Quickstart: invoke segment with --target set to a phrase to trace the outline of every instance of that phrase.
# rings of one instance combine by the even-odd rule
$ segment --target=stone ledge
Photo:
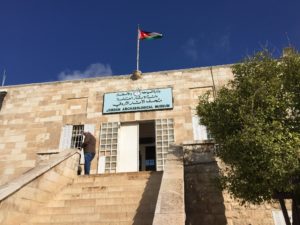
[[[186,141],[182,142],[183,147],[184,146],[189,145],[205,145],[216,144],[215,141],[216,140],[198,140],[194,141]]]
[[[23,87],[41,85],[54,85],[64,83],[74,83],[87,82],[91,82],[111,79],[109,80],[122,79],[129,79],[127,78],[131,75],[126,74],[128,75],[116,75],[101,77],[97,77],[81,79],[76,80],[58,81],[47,82],[41,83],[37,83],[21,84],[15,85],[5,86],[6,88]],[[159,75],[164,75],[162,76],[168,75],[174,73],[181,73],[199,71],[203,71],[213,69],[226,68],[230,69],[234,64],[223,64],[225,65],[220,65],[201,67],[197,67],[185,69],[167,70],[164,71],[150,72],[145,73],[144,76]]]
[[[46,150],[42,150],[36,153],[36,154],[41,155],[53,154],[57,154],[61,152],[61,150],[57,149],[50,149]]]

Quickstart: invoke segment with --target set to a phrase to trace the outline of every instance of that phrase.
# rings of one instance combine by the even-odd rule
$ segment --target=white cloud
[[[190,58],[195,61],[199,58],[199,56],[197,50],[197,43],[196,39],[192,38],[190,38],[183,46],[184,53]]]
[[[107,76],[112,75],[112,70],[110,65],[108,64],[96,63],[88,66],[85,71],[76,70],[72,71],[68,70],[63,71],[59,73],[58,78],[60,80],[71,80],[88,78],[93,77]]]
[[[195,38],[192,38],[188,39],[188,40],[183,47],[186,56],[187,56],[191,59],[196,62],[207,63],[211,63],[211,59],[218,60],[223,60],[227,58],[231,50],[231,36],[230,32],[218,33],[220,32],[216,33],[200,34]]]

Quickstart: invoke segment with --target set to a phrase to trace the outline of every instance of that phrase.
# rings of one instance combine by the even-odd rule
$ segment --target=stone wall
[[[272,210],[279,211],[280,209],[278,204],[268,205],[270,204],[265,204],[258,206],[250,205],[242,206],[227,193],[218,189],[215,180],[218,176],[220,165],[217,161],[213,153],[214,147],[213,143],[200,143],[198,144],[188,144],[184,145],[184,165],[185,187],[185,203],[187,220],[186,221],[186,225],[226,225],[274,225],[272,214]]]
[[[130,75],[94,78],[74,81],[54,82],[35,84],[12,86],[5,87],[6,94],[0,113],[0,185],[18,176],[36,165],[38,158],[37,153],[48,152],[58,149],[62,127],[67,124],[77,125],[84,124],[95,124],[95,136],[97,140],[97,150],[99,146],[100,125],[104,122],[126,122],[173,118],[175,123],[175,140],[177,144],[184,141],[193,140],[192,120],[191,116],[200,94],[212,89],[212,72],[216,89],[224,85],[233,77],[229,66],[219,66],[159,72],[144,74],[142,79],[134,81],[130,79]],[[144,89],[161,88],[172,87],[173,92],[174,106],[172,110],[161,110],[145,112],[125,113],[106,115],[102,115],[103,99],[104,93]],[[96,173],[98,154],[92,162],[91,174]]]

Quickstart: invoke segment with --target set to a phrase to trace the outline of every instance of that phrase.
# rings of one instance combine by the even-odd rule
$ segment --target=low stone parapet
[[[185,225],[185,217],[184,194],[184,185],[183,162],[183,156],[182,147],[178,146],[172,145],[169,149],[168,155],[166,160],[160,189],[154,217],[153,221],[153,225]]]
[[[34,216],[36,210],[41,207],[53,197],[60,189],[73,181],[73,178],[77,176],[77,171],[79,160],[80,152],[73,149],[66,150],[58,154],[54,157],[48,160],[43,161],[35,167],[8,183],[0,186],[0,224],[11,225],[19,224],[28,220],[33,214]]]

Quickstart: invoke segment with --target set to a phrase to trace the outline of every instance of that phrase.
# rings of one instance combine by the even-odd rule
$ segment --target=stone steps
[[[139,224],[143,225],[152,224],[158,194],[162,175],[162,172],[141,172],[139,173],[129,173],[81,176],[75,179],[73,183],[65,188],[51,201],[43,209],[39,210],[33,218],[28,222],[21,225],[72,225],[96,225],[120,225]]]
[[[81,187],[79,186],[71,187],[67,189],[63,190],[63,193],[68,194],[79,194],[83,192],[93,193],[104,192],[114,192],[133,191],[142,190],[148,186],[149,188],[151,185],[145,183],[143,184],[134,186],[129,184],[127,185],[120,185],[108,186],[103,185],[99,186],[95,185],[96,186],[89,186]]]
[[[80,187],[99,186],[118,186],[121,184],[125,186],[132,185],[136,186],[145,184],[146,183],[149,181],[149,178],[138,179],[130,180],[126,179],[112,180],[107,180],[109,179],[104,180],[99,177],[99,178],[94,181],[90,180],[92,181],[86,182],[88,181],[82,182],[75,181],[74,185],[71,186],[74,187]],[[152,183],[154,182],[153,180]]]
[[[70,207],[47,207],[42,210],[42,211],[36,213],[39,215],[51,215],[56,214],[54,215],[63,214],[71,214],[90,213],[111,212],[115,211],[120,212],[136,212],[137,208],[139,212],[147,212],[155,210],[155,208],[156,204],[146,204],[142,206],[139,205],[139,203],[137,204],[130,204],[116,205],[112,204],[110,205],[90,206],[84,206],[80,207],[76,206]]]
[[[124,191],[108,191],[104,192],[82,193],[67,193],[63,195],[60,195],[55,199],[60,200],[68,200],[73,199],[71,200],[82,199],[101,199],[120,198],[129,198],[133,197],[142,196],[152,197],[154,195],[151,193],[147,193],[143,195],[143,191],[136,189],[135,192],[126,190]]]
[[[109,222],[108,221],[102,222],[56,222],[58,223],[54,222],[34,223],[23,223],[19,225],[131,225],[135,224],[140,225],[152,225],[152,219],[148,220],[142,219],[136,219],[132,221],[127,221]]]
[[[46,222],[47,223],[58,223],[64,222],[68,223],[81,221],[84,222],[107,222],[134,221],[135,215],[136,217],[136,212],[110,212],[102,213],[104,212],[101,212],[97,213],[92,213],[70,214],[55,214],[55,216],[49,215],[37,215],[30,221],[33,223],[38,223],[42,224]],[[149,219],[153,217],[153,213],[141,213],[143,214],[139,216],[145,219],[145,220]]]
[[[112,198],[92,199],[77,199],[59,200],[55,200],[49,203],[48,207],[76,207],[81,206],[79,207],[86,206],[94,206],[107,205],[111,205],[122,204],[120,205],[126,204],[130,204],[139,203],[141,199],[140,195],[135,197],[127,198],[126,197],[120,198]]]

